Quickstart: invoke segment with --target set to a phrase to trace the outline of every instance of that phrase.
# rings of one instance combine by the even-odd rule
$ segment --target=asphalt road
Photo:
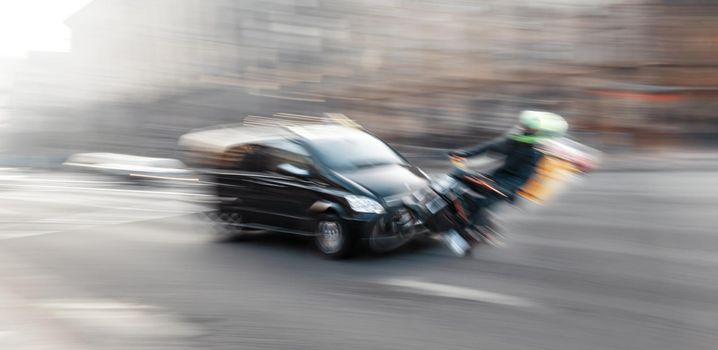
[[[0,181],[0,349],[555,349],[715,349],[718,340],[718,179],[713,172],[612,172],[594,173],[548,206],[509,208],[500,215],[509,233],[505,247],[478,249],[472,258],[454,258],[446,248],[430,240],[420,240],[398,252],[382,256],[365,256],[349,261],[327,261],[319,257],[308,242],[271,234],[247,242],[222,244],[211,241],[211,227],[194,214],[202,208],[184,200],[202,198],[182,190],[130,187],[93,177],[3,171]]]

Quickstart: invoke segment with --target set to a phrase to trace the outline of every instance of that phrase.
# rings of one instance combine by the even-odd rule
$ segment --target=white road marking
[[[92,180],[82,180],[60,179],[49,179],[35,178],[31,178],[27,176],[14,176],[13,179],[22,179],[28,181],[22,181],[25,182],[39,183],[42,182],[52,183],[67,184],[106,184],[110,185],[119,184],[131,184],[127,181],[114,181]],[[4,180],[8,178],[5,177],[0,177],[0,178]]]
[[[110,217],[99,220],[89,221],[78,220],[74,225],[57,230],[24,230],[18,225],[7,225],[4,227],[0,227],[0,240],[6,240],[26,238],[59,233],[76,230],[82,230],[108,226],[134,223],[139,222],[157,220],[183,216],[188,214],[197,213],[189,211],[188,212],[174,213],[164,215],[142,216],[123,218],[114,218]],[[72,224],[69,222],[59,222],[62,224]],[[15,228],[15,231],[9,231],[8,228]],[[178,242],[184,242],[183,239]]]
[[[90,207],[95,209],[99,209],[136,212],[143,211],[165,213],[177,213],[197,211],[202,211],[201,205],[188,202],[181,199],[162,197],[157,198],[140,196],[99,196],[95,194],[91,194],[65,193],[50,195],[40,192],[29,192],[25,194],[14,192],[16,195],[4,195],[0,194],[0,199],[27,202],[55,204],[61,204],[65,206],[77,205],[83,207]],[[6,216],[11,216],[11,211],[7,212]],[[0,215],[3,215],[2,209],[0,209]],[[16,211],[15,214],[21,213]]]
[[[42,309],[37,307],[29,300],[0,287],[0,349],[31,349],[78,350],[89,349],[72,334],[68,332],[59,324],[50,319],[50,315]]]
[[[85,191],[96,192],[132,193],[148,195],[153,195],[170,196],[175,195],[179,196],[200,197],[212,197],[212,195],[202,194],[198,193],[184,192],[164,191],[142,190],[119,189],[113,188],[104,188],[98,187],[94,188],[90,187],[58,186],[41,185],[13,185],[13,187],[20,187],[36,189],[66,190],[71,190],[79,192]]]
[[[15,232],[6,232],[4,229],[1,237],[0,235],[0,240],[6,240],[31,237],[38,236],[55,233],[62,232],[60,231],[37,231]]]
[[[42,303],[38,306],[47,310],[54,316],[77,326],[83,331],[89,331],[95,334],[100,334],[110,337],[116,337],[146,340],[160,338],[193,337],[205,334],[202,329],[156,306],[131,303],[126,303],[110,300],[61,300]]]
[[[0,208],[0,215],[13,215],[20,214],[16,211],[3,208]]]
[[[129,176],[133,177],[144,178],[153,179],[168,180],[184,182],[200,182],[200,178],[184,178],[174,177],[162,176],[152,175],[138,174],[130,173]]]
[[[16,335],[16,332],[15,332],[3,330],[1,331],[0,332],[0,344],[2,344],[3,338],[7,339]]]
[[[188,203],[182,200],[191,197],[211,197],[200,193],[178,192],[168,190],[124,189],[80,186],[69,184],[45,185],[32,184],[16,186],[24,189],[0,194],[0,199],[37,203],[59,204],[71,210],[73,205],[92,208],[88,210],[77,211],[62,215],[53,214],[35,219],[36,213],[26,214],[16,208],[12,210],[0,208],[0,240],[20,239],[78,230],[176,217],[208,210],[204,206]],[[27,212],[31,211],[32,207],[27,207]]]
[[[52,301],[40,304],[42,307],[57,310],[98,310],[96,309],[105,310],[154,310],[159,308],[153,306],[138,304],[126,303],[122,303],[114,301],[96,300],[68,300],[64,301]]]
[[[8,181],[8,180],[12,181],[22,179],[24,179],[28,177],[24,175],[0,175],[0,180],[4,181]]]
[[[523,298],[497,293],[482,290],[436,283],[404,279],[389,279],[378,282],[381,284],[405,290],[411,292],[419,294],[464,300],[518,307],[533,307],[538,306],[534,301]]]

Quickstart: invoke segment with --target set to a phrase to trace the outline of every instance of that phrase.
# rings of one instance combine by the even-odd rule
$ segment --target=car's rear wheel
[[[317,221],[315,236],[315,244],[322,255],[328,258],[335,259],[345,258],[351,255],[354,251],[354,239],[347,228],[346,224],[337,216],[333,214],[323,214]]]
[[[213,222],[213,230],[214,240],[218,242],[228,242],[245,240],[263,232],[258,230],[248,230],[241,227],[242,217],[239,213],[218,212],[208,214],[209,219]]]

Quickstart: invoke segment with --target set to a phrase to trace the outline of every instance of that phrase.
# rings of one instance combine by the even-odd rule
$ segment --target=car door
[[[242,224],[255,225],[263,225],[271,221],[271,217],[265,212],[261,206],[266,199],[265,192],[264,170],[266,169],[266,151],[262,145],[244,144],[227,151],[222,160],[222,167],[216,174],[216,194],[219,201],[219,211],[228,214],[239,214]]]
[[[289,140],[278,140],[266,144],[266,190],[265,194],[268,199],[264,204],[267,211],[273,213],[273,223],[285,230],[292,233],[307,234],[314,231],[314,218],[308,210],[320,197],[319,193],[327,184],[318,175],[309,152],[300,145]]]

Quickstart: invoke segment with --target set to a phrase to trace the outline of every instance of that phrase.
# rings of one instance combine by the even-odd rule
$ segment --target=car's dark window
[[[382,165],[395,164],[405,164],[405,161],[389,147],[384,143],[371,135],[364,133],[355,133],[347,135],[343,135],[340,137],[320,138],[312,140],[312,144],[322,161],[329,167],[336,170],[348,170]]]
[[[308,152],[300,145],[288,140],[278,140],[265,143],[267,156],[266,161],[266,171],[276,173],[278,173],[278,166],[284,163],[288,163],[302,169],[308,170],[312,170],[312,162]]]
[[[257,172],[262,171],[265,167],[265,158],[263,150],[263,147],[256,145],[241,145],[229,150],[225,155],[223,162],[225,167],[233,170]]]

